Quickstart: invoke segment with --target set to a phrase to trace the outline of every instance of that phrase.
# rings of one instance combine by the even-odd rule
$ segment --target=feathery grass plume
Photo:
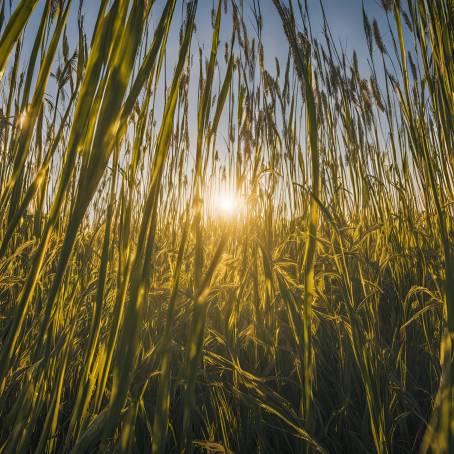
[[[381,111],[385,111],[385,107],[383,103],[382,97],[379,90],[376,78],[372,74],[369,81],[372,94],[377,106]]]
[[[373,47],[372,28],[370,22],[366,13],[364,9],[364,3],[362,6],[363,21],[363,25],[366,37],[369,52],[371,55],[373,51]]]
[[[377,47],[382,54],[386,54],[386,49],[382,38],[378,23],[376,19],[374,19],[373,22],[372,26],[375,43]]]

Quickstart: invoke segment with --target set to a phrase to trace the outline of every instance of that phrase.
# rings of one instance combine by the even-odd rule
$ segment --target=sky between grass
[[[323,5],[332,34],[338,45],[346,50],[346,54],[351,57],[353,50],[357,52],[360,72],[365,76],[369,76],[368,60],[369,56],[363,28],[362,4],[370,20],[376,19],[381,29],[383,40],[387,48],[391,49],[391,38],[387,30],[386,15],[379,0],[322,0]],[[191,142],[194,144],[197,118],[197,94],[199,63],[198,58],[198,48],[202,47],[205,58],[209,57],[212,35],[211,11],[217,6],[217,0],[199,0],[196,22],[196,29],[192,43],[192,52],[194,59],[191,78],[189,108],[189,126]],[[283,32],[281,20],[275,8],[272,0],[254,0],[260,4],[263,21],[263,39],[265,62],[267,69],[272,75],[276,74],[275,58],[279,60],[282,78],[288,55],[288,42]],[[160,89],[164,90],[165,83],[169,84],[177,61],[179,46],[179,30],[185,14],[185,0],[178,0],[166,49],[165,77],[161,74]],[[24,37],[22,56],[22,68],[25,70],[46,0],[40,0],[29,21]],[[214,83],[218,85],[224,76],[225,64],[223,57],[223,44],[230,41],[232,28],[230,0],[227,0],[229,10],[227,15],[223,14],[221,26],[221,49],[218,60],[219,66]],[[307,0],[313,34],[318,41],[323,42],[323,18],[320,0]],[[83,0],[82,8],[88,46],[98,13],[100,0]],[[75,51],[78,41],[77,19],[80,0],[73,0],[67,23],[67,32],[70,55]],[[254,20],[252,10],[253,0],[237,0],[243,7],[246,25],[249,27],[250,39],[254,37]],[[149,42],[153,34],[153,30],[158,22],[166,0],[156,0],[152,8],[149,35]],[[56,91],[55,79],[50,77],[45,96],[53,103]],[[158,123],[163,110],[165,96],[158,96],[156,110]],[[221,120],[220,129],[220,137],[228,135]],[[221,139],[218,143],[221,157],[224,151]],[[12,0],[10,9],[14,10],[18,0]],[[9,1],[7,1],[6,16],[10,14]],[[58,61],[60,54],[54,63],[54,69]],[[382,75],[378,74],[379,85]],[[293,0],[295,6],[297,1]]]

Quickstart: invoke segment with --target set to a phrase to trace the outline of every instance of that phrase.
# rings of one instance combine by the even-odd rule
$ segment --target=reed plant
[[[289,45],[275,56],[264,45],[263,3],[257,0],[191,1],[100,0],[93,30],[87,35],[83,1],[67,0],[0,1],[0,453],[57,452],[289,452],[451,452],[454,448],[454,127],[454,5],[452,0],[381,0],[383,21],[368,16],[367,1],[361,10],[368,61],[360,66],[356,51],[339,46],[321,3],[321,33],[315,34],[311,2],[275,0],[269,3]],[[199,27],[210,27],[208,46],[197,45]],[[211,25],[196,19],[208,3],[212,9]],[[24,52],[24,38],[34,36],[30,52]],[[39,21],[31,22],[37,4],[41,6]]]

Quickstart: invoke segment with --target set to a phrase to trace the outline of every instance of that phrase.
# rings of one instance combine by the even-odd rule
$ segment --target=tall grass
[[[92,35],[85,34],[83,2],[44,0],[0,3],[0,104],[0,452],[263,452],[452,452],[454,444],[453,410],[454,274],[453,228],[454,6],[451,0],[382,1],[384,20],[377,22],[362,5],[368,74],[361,74],[357,55],[339,47],[322,8],[322,33],[315,37],[309,2],[272,0],[273,13],[288,41],[288,49],[274,57],[264,46],[263,2],[213,2],[210,45],[197,47],[197,28],[211,26],[196,19],[207,2],[169,0],[163,4],[141,0],[101,0]],[[238,195],[243,205],[233,217],[221,216],[213,195],[224,188]],[[29,21],[38,2],[44,5],[35,31]],[[77,35],[67,33],[68,21],[75,21],[77,10]],[[35,36],[29,55],[24,52],[24,38]],[[169,45],[179,50],[173,68]]]

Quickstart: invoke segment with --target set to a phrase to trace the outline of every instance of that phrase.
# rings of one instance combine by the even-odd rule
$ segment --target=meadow
[[[362,25],[368,60],[359,62],[355,49],[341,46],[323,13],[320,33],[313,34],[312,0],[167,0],[160,9],[153,0],[100,0],[92,32],[86,32],[83,1],[62,0],[2,0],[0,10],[0,453],[309,453],[454,453],[454,58],[454,2],[450,0],[381,0],[384,22],[368,16],[368,0],[363,2]],[[263,44],[264,25],[261,8],[269,2],[289,45],[273,56]],[[209,29],[210,46],[198,47],[194,37],[201,26]],[[212,8],[211,23],[198,23],[198,9]],[[42,9],[38,22],[28,24],[38,3]],[[30,51],[24,52],[24,36],[31,36]],[[174,60],[168,56],[171,46],[177,50]],[[69,20],[76,32],[68,33]]]

